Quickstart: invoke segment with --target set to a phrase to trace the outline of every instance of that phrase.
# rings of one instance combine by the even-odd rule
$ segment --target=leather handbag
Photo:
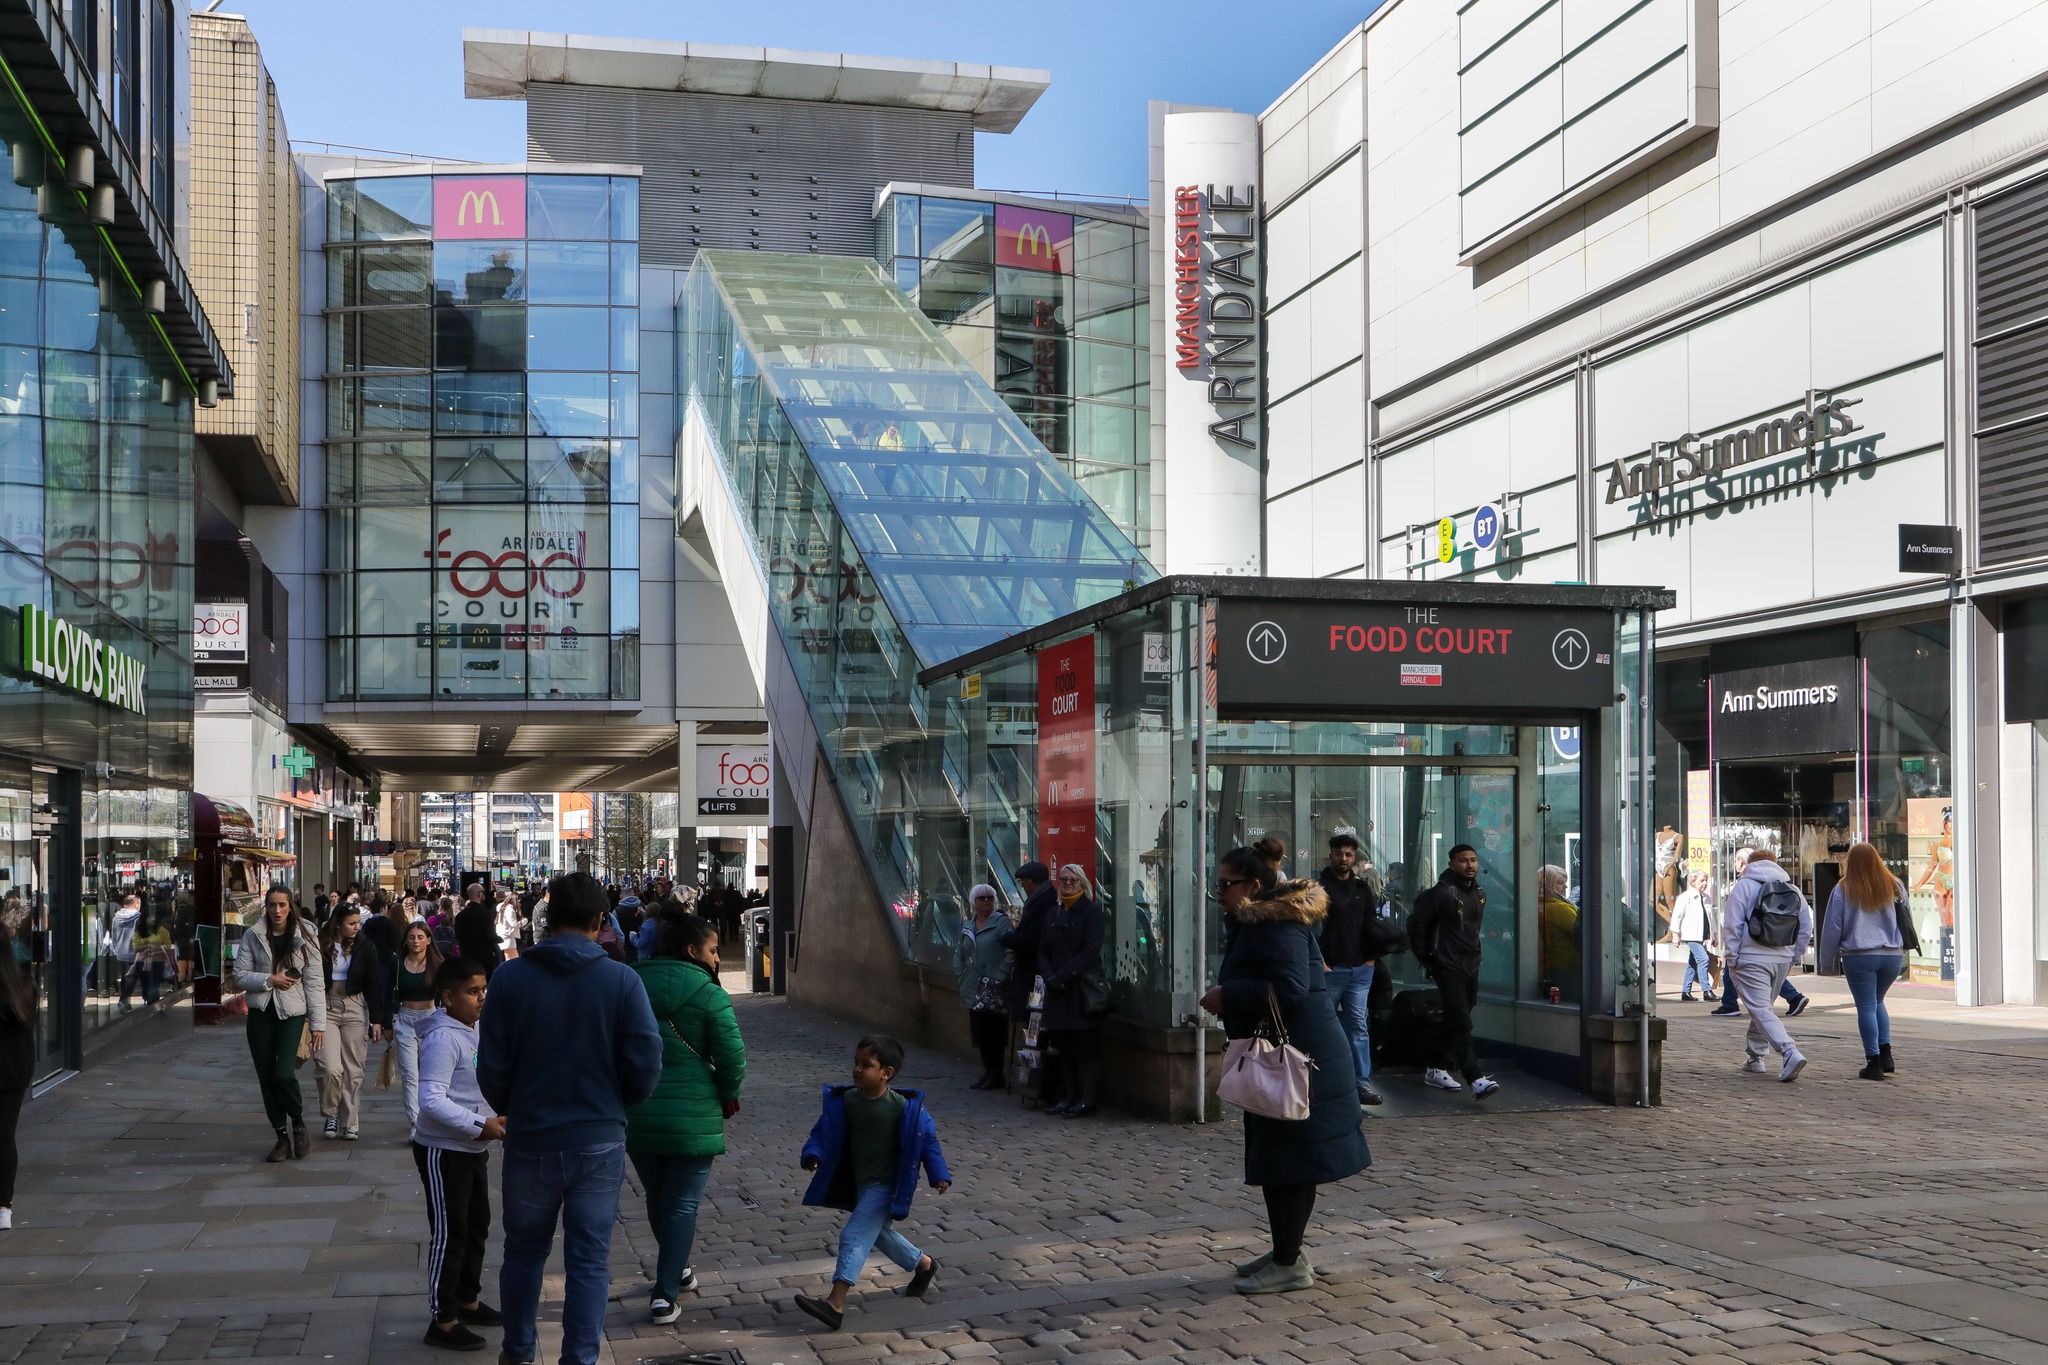
[[[1218,1090],[1219,1099],[1251,1113],[1278,1120],[1299,1121],[1310,1117],[1311,1058],[1289,1043],[1275,993],[1268,984],[1268,1018],[1260,1023],[1250,1037],[1227,1042]]]

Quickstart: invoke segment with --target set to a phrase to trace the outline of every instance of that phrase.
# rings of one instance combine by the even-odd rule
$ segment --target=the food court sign
[[[107,705],[139,714],[146,714],[145,664],[137,658],[111,646],[86,631],[35,606],[25,604],[13,618],[7,658],[13,670],[28,679]]]

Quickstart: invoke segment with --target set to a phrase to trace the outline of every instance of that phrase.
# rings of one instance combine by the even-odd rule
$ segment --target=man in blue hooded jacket
[[[603,885],[585,873],[557,876],[548,889],[551,935],[494,974],[480,1032],[476,1080],[492,1110],[507,1117],[502,1192],[505,1249],[500,1281],[506,1365],[531,1365],[537,1354],[537,1319],[543,1272],[560,1218],[566,1278],[562,1360],[565,1365],[595,1365],[609,1288],[610,1242],[625,1170],[626,1110],[651,1096],[661,1076],[663,1044],[644,987],[632,969],[611,959],[595,940],[611,909]]]

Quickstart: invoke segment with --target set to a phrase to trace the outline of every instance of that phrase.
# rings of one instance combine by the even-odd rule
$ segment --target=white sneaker
[[[1741,1069],[1747,1073],[1762,1074],[1766,1069],[1763,1060],[1758,1057],[1751,1056],[1746,1058]]]
[[[1787,1055],[1779,1079],[1783,1082],[1789,1083],[1795,1081],[1801,1072],[1807,1064],[1807,1060],[1802,1054],[1795,1051]]]
[[[693,1267],[686,1267],[681,1273],[679,1280],[679,1292],[691,1292],[697,1289],[697,1280]]]
[[[656,1325],[667,1325],[675,1323],[680,1318],[680,1306],[676,1303],[657,1296],[650,1299],[651,1322]]]
[[[12,1228],[12,1214],[11,1207],[0,1207],[0,1230],[8,1230]]]
[[[1489,1076],[1483,1076],[1472,1082],[1472,1091],[1475,1099],[1485,1099],[1498,1090],[1500,1086],[1498,1082]]]
[[[1459,1091],[1463,1089],[1463,1085],[1446,1071],[1440,1068],[1428,1068],[1424,1074],[1424,1081],[1427,1086],[1451,1091]]]

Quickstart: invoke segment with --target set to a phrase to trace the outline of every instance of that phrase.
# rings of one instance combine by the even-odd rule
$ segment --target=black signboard
[[[700,815],[756,815],[765,816],[769,814],[769,802],[767,797],[699,797],[696,811]]]
[[[1951,575],[1960,572],[1960,534],[1957,526],[1901,524],[1899,528],[1899,572],[1904,573],[1925,573]]]
[[[1224,599],[1217,608],[1218,706],[1241,715],[1286,710],[1344,711],[1494,713],[1597,709],[1614,703],[1614,616],[1604,610],[1501,605]]]
[[[2048,598],[2033,598],[2007,603],[2002,619],[2005,719],[2010,724],[2048,719]]]
[[[1715,674],[1709,680],[1710,743],[1715,761],[1847,753],[1860,748],[1861,715],[1860,666],[1856,658],[1835,658]]]

